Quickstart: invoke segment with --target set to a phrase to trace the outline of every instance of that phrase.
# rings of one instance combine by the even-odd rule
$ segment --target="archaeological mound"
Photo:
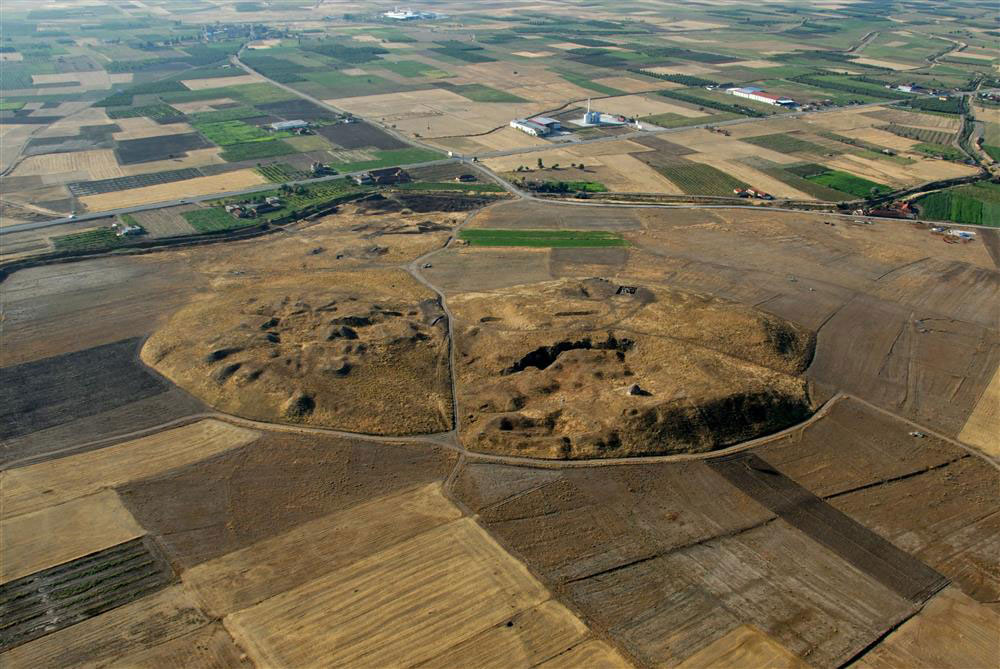
[[[451,397],[448,364],[447,320],[436,296],[399,269],[362,272],[301,274],[265,281],[236,281],[223,285],[180,310],[144,344],[142,360],[186,390],[222,411],[257,420],[313,425],[374,434],[411,434],[443,431],[451,428]]]
[[[802,374],[811,360],[815,342],[813,333],[780,318],[722,299],[675,290],[624,285],[601,279],[555,281],[483,293],[468,293],[448,299],[456,320],[456,356],[461,434],[464,445],[472,450],[546,458],[582,458],[706,452],[777,431],[805,419],[813,409]]]

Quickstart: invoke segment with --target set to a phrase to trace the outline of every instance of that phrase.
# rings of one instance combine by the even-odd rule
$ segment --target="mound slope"
[[[184,308],[148,340],[142,351],[143,360],[186,390],[223,411],[262,420],[326,426],[367,433],[394,434],[434,432],[448,429],[451,418],[446,317],[434,294],[421,288],[400,269],[342,273],[290,273],[269,281],[241,280],[219,286],[215,293]]]
[[[471,449],[554,458],[612,457],[708,451],[777,430],[803,419],[812,410],[805,382],[800,376],[812,358],[814,335],[787,321],[730,302],[680,291],[620,285],[601,279],[555,281],[496,292],[464,294],[448,300],[456,318],[457,358],[463,441]]]

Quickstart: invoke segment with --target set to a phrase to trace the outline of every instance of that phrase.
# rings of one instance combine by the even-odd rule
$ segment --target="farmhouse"
[[[393,167],[369,171],[352,177],[355,183],[359,185],[369,184],[374,185],[389,185],[399,183],[407,183],[413,180],[406,171],[398,167]]]
[[[739,97],[756,101],[775,106],[796,106],[795,101],[787,97],[775,95],[754,87],[736,87],[727,89],[727,93]]]
[[[272,131],[282,131],[302,129],[310,126],[309,122],[302,120],[291,120],[287,121],[283,121],[272,123],[268,126]]]

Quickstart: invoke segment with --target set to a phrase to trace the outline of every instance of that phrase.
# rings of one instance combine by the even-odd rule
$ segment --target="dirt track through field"
[[[756,454],[741,454],[736,456],[709,461],[709,465],[738,488],[786,521],[848,562],[898,594],[916,603],[923,602],[947,585],[947,579],[943,576],[834,508],[781,473]]]

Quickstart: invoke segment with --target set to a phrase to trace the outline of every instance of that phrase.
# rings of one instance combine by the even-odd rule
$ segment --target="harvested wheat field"
[[[168,378],[213,406],[234,414],[262,420],[319,425],[368,433],[397,434],[444,431],[451,425],[451,399],[448,385],[446,319],[436,296],[401,270],[375,270],[324,276],[321,284],[307,274],[288,274],[262,285],[253,279],[232,279],[178,312],[143,346],[142,359]],[[384,385],[383,379],[392,377],[393,385]]]
[[[680,663],[677,669],[710,669],[714,667],[752,667],[762,669],[808,669],[808,664],[755,627],[748,625],[741,625]]]
[[[99,149],[87,151],[80,151],[69,153],[56,153],[25,157],[12,172],[12,176],[24,176],[45,175],[64,172],[81,172],[87,174],[90,180],[104,179],[124,176],[125,173],[118,164],[112,149]]]
[[[185,572],[183,580],[194,588],[205,605],[214,615],[223,616],[255,605],[275,595],[307,583],[320,575],[343,568],[360,559],[461,517],[461,513],[443,496],[440,484],[432,484],[377,498],[312,520],[285,532],[197,565]]]
[[[583,638],[587,629],[568,611],[559,605],[545,605],[550,598],[545,588],[471,520],[465,519],[443,525],[224,619],[225,626],[259,665],[305,666],[321,662],[342,665],[390,666],[426,662],[448,666],[457,661],[467,667],[477,659],[506,652],[522,652],[528,664],[537,664],[556,655]],[[496,627],[517,629],[519,637],[492,631]],[[373,630],[372,619],[383,623]]]
[[[221,453],[251,442],[259,436],[255,431],[212,420],[204,420],[195,423],[90,452],[2,472],[2,498],[5,515],[13,516],[38,510],[98,492],[105,487],[118,485]]]
[[[79,198],[80,203],[89,211],[102,211],[126,207],[237,190],[265,183],[267,179],[252,169],[243,169],[212,176],[199,177],[182,181],[156,185],[103,194],[84,196]]]
[[[856,666],[866,669],[887,669],[906,666],[916,669],[960,669],[995,666],[1000,646],[1000,617],[994,609],[974,601],[954,588],[947,588],[931,600],[922,611],[902,625],[857,662]]]
[[[183,168],[222,164],[226,162],[220,157],[221,147],[211,147],[202,149],[188,150],[186,154],[176,158],[145,162],[122,166],[122,171],[129,176],[144,174],[161,171],[181,169]]]
[[[960,440],[979,448],[988,455],[995,458],[1000,457],[1000,367],[992,379],[980,398],[958,436]]]
[[[112,135],[115,140],[126,140],[139,139],[159,136],[190,133],[195,130],[187,123],[160,124],[146,117],[117,119],[115,123],[122,129]]]
[[[4,583],[129,540],[142,535],[144,531],[121,504],[113,490],[105,490],[91,495],[16,516],[6,513],[0,523],[0,583]]]

